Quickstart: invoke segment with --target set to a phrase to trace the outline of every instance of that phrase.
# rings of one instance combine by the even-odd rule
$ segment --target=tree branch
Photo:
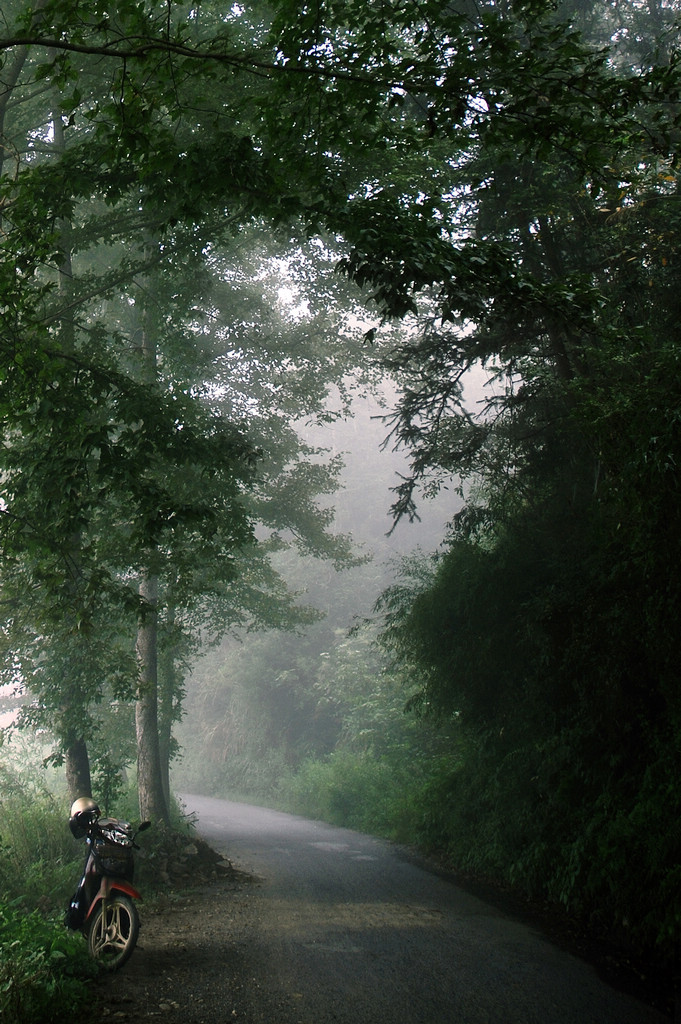
[[[68,40],[39,36],[25,35],[0,39],[0,52],[16,48],[34,46],[88,55],[108,57],[123,60],[144,59],[151,53],[158,52],[172,54],[200,61],[211,61],[224,64],[257,74],[265,73],[309,75],[333,80],[338,79],[361,83],[385,86],[395,84],[392,80],[327,68],[320,65],[307,65],[290,63],[282,64],[260,60],[254,56],[224,53],[212,50],[198,49],[168,40],[139,37],[139,43],[135,45],[135,37],[129,37],[123,41],[127,46],[120,43],[99,45],[75,43]]]

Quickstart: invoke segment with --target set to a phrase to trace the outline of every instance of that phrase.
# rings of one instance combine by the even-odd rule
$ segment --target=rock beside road
[[[236,870],[230,860],[216,851],[200,837],[187,835],[166,829],[147,850],[143,846],[137,854],[137,877],[141,887],[150,886],[155,890],[161,888],[180,888],[184,885],[208,882],[219,877],[227,877],[234,874]]]

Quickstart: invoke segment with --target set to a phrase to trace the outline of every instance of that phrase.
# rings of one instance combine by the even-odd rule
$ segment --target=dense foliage
[[[676,156],[680,123],[676,5],[659,4],[656,45],[642,37],[637,5],[616,5],[622,22],[568,3],[563,12],[586,21],[584,36],[555,22],[553,31],[544,24],[528,57],[534,74],[553,66],[511,133],[493,118],[458,166],[461,211],[470,233],[446,263],[439,247],[429,263],[405,262],[397,303],[428,285],[441,315],[391,360],[406,376],[405,396],[395,422],[396,435],[414,451],[413,474],[398,493],[397,512],[410,512],[412,480],[458,470],[471,484],[442,555],[434,561],[426,578],[406,578],[384,596],[384,643],[402,667],[413,665],[423,682],[414,704],[424,713],[455,722],[463,755],[455,770],[432,786],[428,832],[431,843],[446,847],[456,862],[556,900],[590,924],[641,947],[656,947],[672,963],[680,934],[678,744],[681,706],[678,685],[679,536],[679,231],[681,227]],[[461,370],[478,359],[495,375],[494,393],[477,417],[461,403]],[[525,87],[508,83],[506,117]],[[597,96],[579,76],[586,71],[604,89]],[[549,90],[558,85],[567,101],[558,108]]]
[[[61,921],[47,921],[36,911],[29,915],[0,900],[0,1011],[6,1024],[25,1024],[59,1022],[66,1016],[73,1020],[84,1019],[84,1014],[79,1008],[84,1007],[91,998],[88,983],[95,971],[92,961],[88,961],[86,950],[81,939],[66,932]]]
[[[327,187],[324,164],[308,153],[307,128],[296,134],[279,122],[282,90],[254,68],[275,56],[268,12],[171,5],[161,19],[154,5],[116,5],[115,13],[45,2],[32,6],[17,2],[4,7],[0,48],[5,55],[0,106],[2,141],[1,341],[2,509],[4,615],[3,678],[29,691],[20,722],[51,729],[74,796],[91,788],[91,770],[110,779],[115,763],[135,758],[128,707],[134,700],[137,760],[144,813],[166,818],[173,725],[181,713],[184,672],[200,641],[217,639],[236,624],[293,624],[305,618],[268,559],[271,550],[289,542],[339,565],[350,559],[348,542],[329,533],[332,515],[316,498],[333,488],[338,465],[300,442],[289,420],[323,413],[326,390],[352,367],[356,354],[332,307],[353,305],[339,282],[321,287],[306,324],[285,321],[276,288],[286,280],[297,294],[295,263],[330,263],[326,246],[306,258],[299,220]]]

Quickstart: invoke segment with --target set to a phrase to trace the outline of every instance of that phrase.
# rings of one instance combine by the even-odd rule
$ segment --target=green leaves
[[[88,961],[81,937],[68,935],[61,922],[46,921],[36,912],[29,915],[24,911],[0,902],[0,1011],[7,1022],[56,1022],[73,1011],[74,1005],[89,997],[88,981],[96,971]]]

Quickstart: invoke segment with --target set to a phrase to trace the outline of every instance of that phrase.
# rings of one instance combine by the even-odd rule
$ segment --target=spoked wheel
[[[133,901],[124,895],[115,893],[106,900],[101,900],[94,913],[88,934],[88,949],[91,956],[99,961],[106,970],[115,970],[124,964],[133,952],[139,935],[139,916]]]

